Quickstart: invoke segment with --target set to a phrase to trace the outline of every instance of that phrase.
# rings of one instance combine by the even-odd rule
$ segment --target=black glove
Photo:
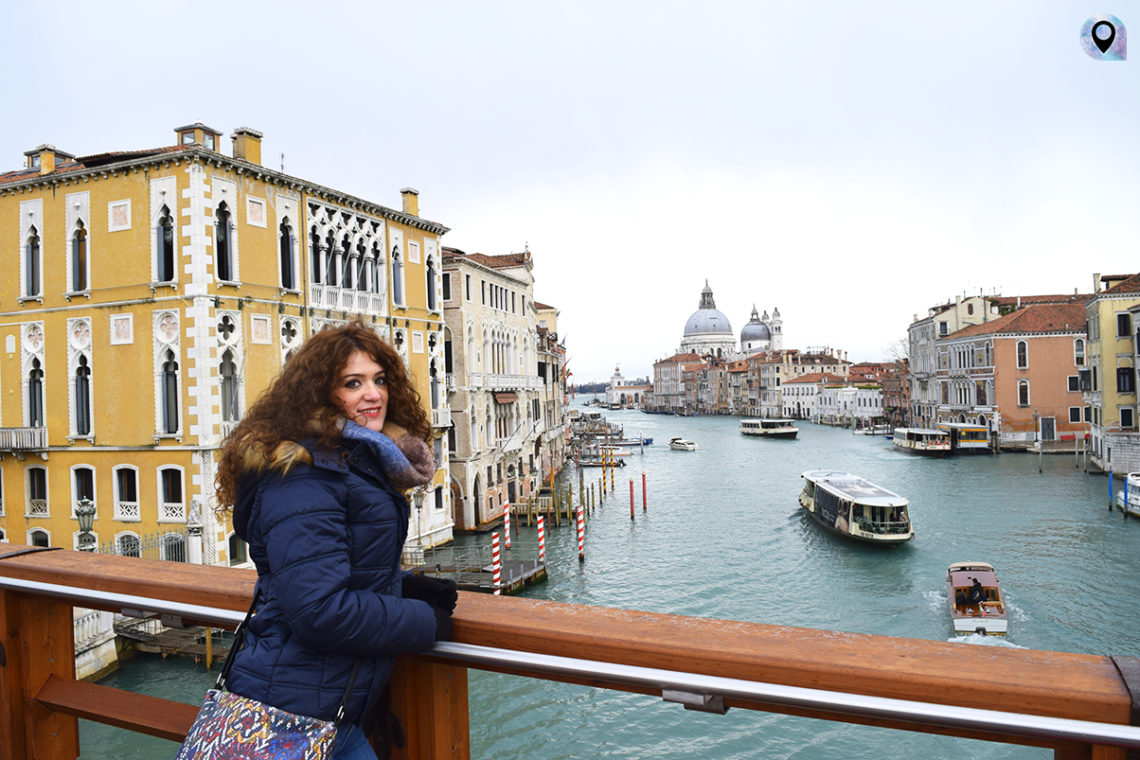
[[[435,615],[436,621],[435,641],[449,641],[452,637],[452,628],[451,609],[433,605],[432,609]]]
[[[438,578],[422,575],[412,574],[404,577],[402,584],[402,594],[404,598],[418,599],[428,603],[434,607],[444,608],[449,615],[454,610],[457,600],[457,585],[455,581],[448,579]]]

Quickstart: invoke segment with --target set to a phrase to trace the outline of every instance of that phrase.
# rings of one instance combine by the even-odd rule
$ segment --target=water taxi
[[[671,449],[685,451],[696,451],[698,447],[697,443],[693,441],[678,437],[674,437],[670,439],[669,445]]]
[[[799,496],[799,504],[818,523],[826,529],[844,537],[881,545],[897,545],[912,539],[914,535],[908,512],[908,500],[861,477],[850,473],[827,470],[813,470],[802,473],[805,484]]]
[[[948,432],[922,428],[894,428],[893,445],[916,454],[927,456],[943,457],[950,453],[951,447]]]
[[[981,453],[989,453],[991,449],[989,431],[986,426],[968,423],[940,422],[936,427],[948,433],[950,438],[951,452],[956,454]]]
[[[991,564],[984,562],[958,562],[950,565],[947,572],[947,592],[955,633],[964,634],[1006,635],[1008,628],[1007,610],[1002,596],[1000,583]]]
[[[745,435],[749,435],[783,439],[794,439],[798,433],[798,429],[793,424],[794,420],[777,418],[747,418],[740,421],[740,432]]]
[[[1115,501],[1117,508],[1124,512],[1126,516],[1130,514],[1134,516],[1140,517],[1140,471],[1126,474],[1124,489],[1116,494]]]

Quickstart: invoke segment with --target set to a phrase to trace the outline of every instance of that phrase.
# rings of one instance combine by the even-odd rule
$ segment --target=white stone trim
[[[65,280],[64,293],[86,292],[91,290],[91,265],[93,236],[91,228],[90,205],[90,194],[86,191],[67,194],[65,198],[65,226],[66,234],[64,242]],[[72,289],[73,279],[72,242],[80,222],[86,232],[86,270],[85,274],[86,288],[77,291]]]
[[[131,216],[131,198],[118,200],[109,201],[107,205],[108,217],[108,232],[113,232],[130,230],[132,225]],[[120,218],[116,222],[116,217]]]
[[[44,226],[43,207],[43,199],[34,199],[19,202],[19,233],[16,248],[18,253],[20,277],[18,299],[42,299],[44,292],[44,252],[46,243]],[[37,294],[33,296],[28,296],[28,273],[26,267],[26,248],[31,229],[34,225],[39,241],[40,270]]]
[[[184,360],[181,351],[181,329],[178,309],[158,309],[152,315],[154,390],[155,411],[154,426],[156,439],[174,436],[180,439],[185,425],[182,415],[183,378],[190,378],[183,365]],[[178,422],[176,431],[170,433],[163,431],[163,367],[167,352],[171,352],[179,367],[179,382],[176,415]]]
[[[92,346],[92,335],[91,331],[92,321],[90,317],[82,317],[67,319],[68,406],[69,440],[84,439],[93,441],[95,434],[95,377]],[[81,356],[86,359],[90,374],[88,383],[90,428],[87,434],[79,435],[77,427],[77,414],[75,378]]]
[[[172,280],[166,282],[177,284],[180,279],[180,269],[179,230],[180,226],[177,191],[177,178],[173,176],[151,178],[149,190],[149,238],[151,282],[158,282],[158,268],[157,264],[158,252],[157,232],[164,205],[168,211],[172,226],[174,254]]]

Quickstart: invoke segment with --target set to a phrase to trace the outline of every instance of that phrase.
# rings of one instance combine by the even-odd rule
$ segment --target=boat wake
[[[1025,649],[1028,647],[1021,646],[1009,641],[1008,636],[999,636],[974,633],[970,634],[953,636],[947,639],[948,642],[970,644],[970,645],[1000,647],[1004,648]]]

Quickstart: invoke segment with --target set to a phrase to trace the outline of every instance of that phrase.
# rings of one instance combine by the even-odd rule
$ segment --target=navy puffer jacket
[[[341,438],[341,450],[328,452],[309,446],[291,457],[302,462],[280,473],[281,446],[261,474],[247,473],[240,483],[234,526],[248,544],[259,574],[258,602],[241,650],[237,653],[226,685],[234,692],[298,714],[333,720],[355,661],[362,663],[344,715],[347,722],[358,723],[384,688],[398,653],[425,651],[433,645],[436,623],[432,608],[424,601],[401,598],[400,553],[408,532],[408,503],[385,478],[385,459],[395,447],[384,435],[367,431],[362,441],[358,428],[355,440]]]

